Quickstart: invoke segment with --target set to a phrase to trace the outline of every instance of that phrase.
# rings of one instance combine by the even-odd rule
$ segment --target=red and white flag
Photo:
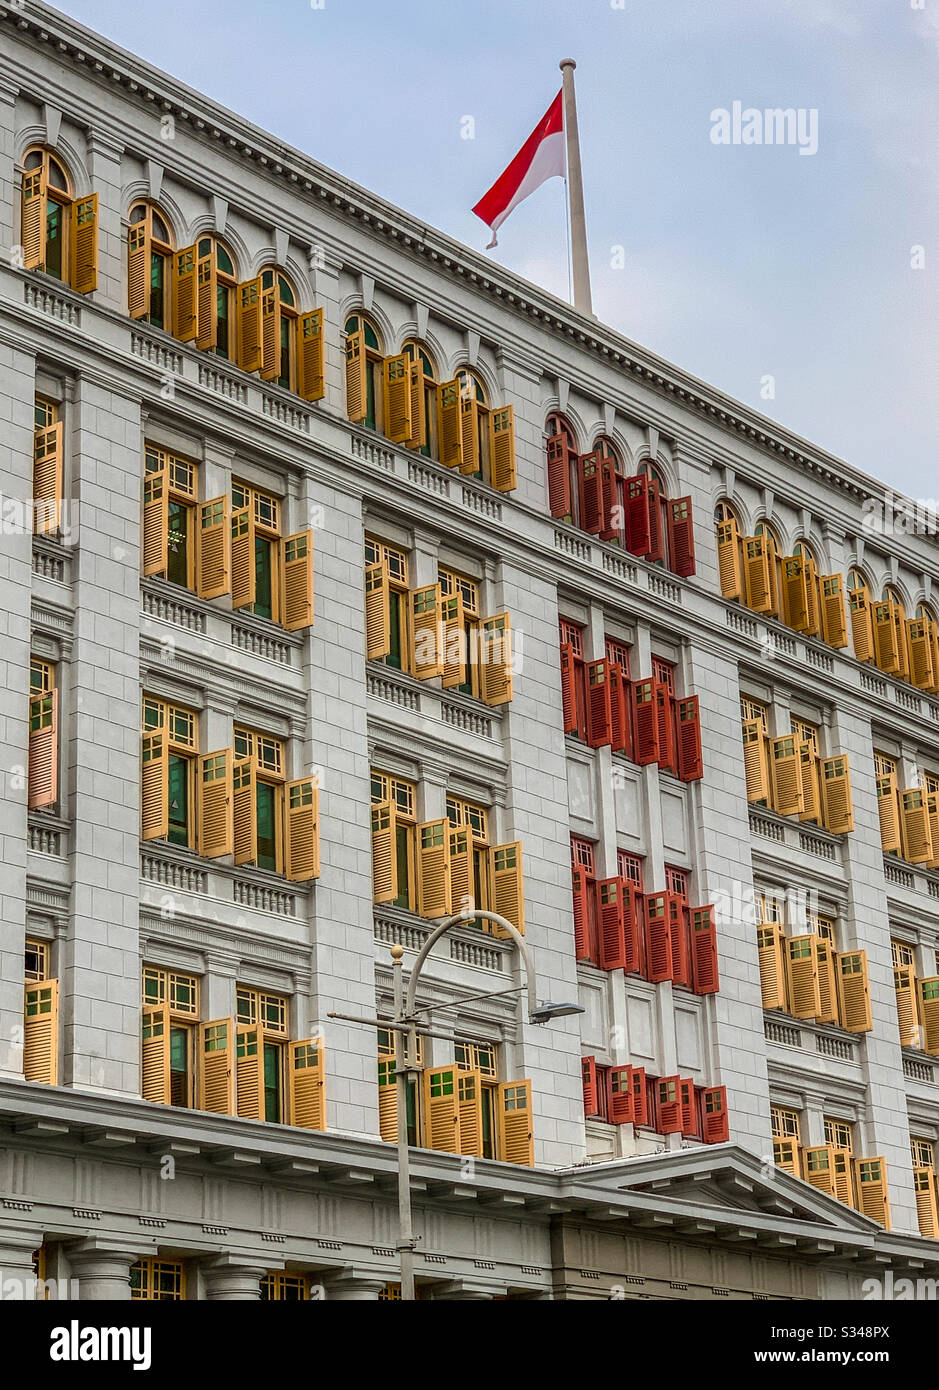
[[[559,91],[547,112],[518,153],[489,190],[471,210],[492,229],[493,238],[486,249],[497,245],[497,230],[514,208],[544,182],[554,176],[564,177],[566,170],[562,91]]]

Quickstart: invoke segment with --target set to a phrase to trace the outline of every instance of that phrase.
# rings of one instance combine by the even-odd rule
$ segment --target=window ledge
[[[201,856],[193,849],[175,845],[166,840],[140,841],[141,864],[145,857],[159,861],[187,876],[194,886],[189,890],[211,895],[210,879],[234,881],[250,881],[251,885],[272,894],[304,898],[309,897],[314,882],[295,882],[278,873],[249,864],[234,866],[230,856],[209,859]],[[161,884],[163,880],[159,874],[145,874],[141,868],[141,877],[146,881]]]
[[[505,972],[508,968],[509,955],[514,951],[514,944],[491,936],[477,927],[453,927],[438,944],[432,960],[440,964],[445,962],[476,967],[490,971]],[[440,921],[430,921],[409,910],[386,904],[373,904],[376,947],[397,944],[417,953]],[[449,942],[449,954],[444,943]]]
[[[411,674],[386,665],[380,661],[370,659],[367,663],[368,676],[381,680],[385,680],[411,697],[406,703],[408,707],[420,711],[420,696],[428,693],[449,705],[462,709],[468,714],[501,721],[502,713],[506,706],[490,706],[480,699],[457,690],[443,689],[439,683],[440,677],[421,680]]]
[[[290,632],[272,619],[262,618],[245,611],[219,607],[218,600],[204,599],[193,591],[157,576],[141,577],[142,606],[147,616],[205,634],[209,618],[224,621],[245,629],[268,641],[275,641],[299,649],[303,646],[305,632]]]

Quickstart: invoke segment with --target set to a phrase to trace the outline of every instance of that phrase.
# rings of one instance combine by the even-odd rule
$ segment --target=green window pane
[[[281,1048],[276,1044],[264,1043],[264,1085],[265,1119],[270,1122],[280,1123],[281,1119]]]
[[[367,394],[367,404],[366,417],[364,422],[366,426],[373,429],[377,428],[376,409],[376,374],[374,365],[369,361],[366,370]]]
[[[229,291],[226,286],[218,285],[217,290],[217,317],[218,321],[217,334],[216,354],[226,359],[230,358],[229,341]]]
[[[277,380],[279,385],[286,389],[290,389],[290,322],[286,317],[280,316],[280,366]]]
[[[272,568],[272,545],[267,539],[255,536],[255,572],[256,596],[252,611],[258,616],[272,618],[273,609]]]
[[[274,786],[259,781],[257,785],[257,866],[276,871],[275,796]]]
[[[397,906],[406,908],[410,906],[409,884],[408,835],[408,828],[399,824],[396,828],[396,845],[398,896],[394,901]]]
[[[63,279],[63,209],[60,204],[50,199],[47,203],[46,246],[45,271],[56,278]]]
[[[175,1106],[185,1107],[189,1106],[189,1037],[188,1030],[182,1027],[172,1027],[170,1031],[170,1103]]]
[[[150,297],[150,303],[149,322],[153,325],[165,329],[165,283],[166,265],[165,258],[157,252],[151,252]]]
[[[482,1135],[483,1157],[496,1158],[494,1137],[495,1133],[494,1100],[495,1092],[492,1087],[482,1087]]]
[[[168,772],[169,782],[169,842],[180,845],[189,845],[189,766],[187,760],[176,755],[170,755]]]
[[[190,523],[190,508],[170,499],[168,508],[167,577],[169,581],[188,588],[189,578],[188,553]]]
[[[389,626],[390,632],[389,653],[384,659],[384,664],[399,670],[403,669],[402,642],[402,604],[405,597],[393,591],[389,596]]]

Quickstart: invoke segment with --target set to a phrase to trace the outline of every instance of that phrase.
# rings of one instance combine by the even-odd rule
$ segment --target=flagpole
[[[592,315],[592,306],[587,247],[585,213],[573,72],[576,65],[575,60],[569,58],[560,61],[564,106],[564,122],[567,158],[567,178],[574,303],[574,307],[583,314]]]

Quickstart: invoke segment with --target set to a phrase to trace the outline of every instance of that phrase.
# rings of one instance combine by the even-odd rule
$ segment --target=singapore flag
[[[560,90],[548,110],[518,153],[493,185],[472,210],[493,231],[493,238],[486,248],[497,246],[497,230],[514,208],[549,178],[556,176],[564,177],[566,170],[562,94]]]

